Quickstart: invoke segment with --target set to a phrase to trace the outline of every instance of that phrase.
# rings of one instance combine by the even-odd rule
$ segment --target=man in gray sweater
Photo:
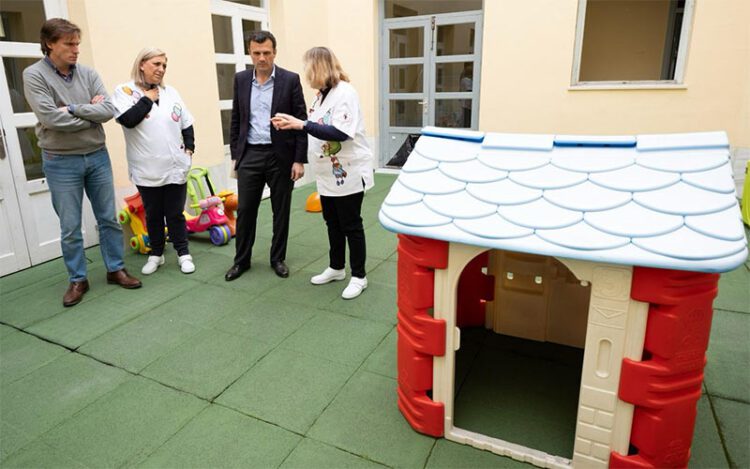
[[[105,135],[102,124],[113,117],[114,109],[98,74],[92,69],[77,64],[80,41],[80,28],[64,19],[54,18],[45,22],[41,28],[40,41],[45,58],[23,70],[25,96],[39,121],[35,130],[42,153],[44,173],[50,190],[53,206],[60,220],[62,253],[69,275],[70,284],[63,298],[63,306],[72,306],[79,303],[89,287],[81,226],[83,194],[84,190],[91,203],[98,227],[102,257],[107,270],[106,281],[129,289],[141,287],[141,282],[128,274],[124,267],[122,230],[115,217],[115,199],[111,164],[105,144]]]

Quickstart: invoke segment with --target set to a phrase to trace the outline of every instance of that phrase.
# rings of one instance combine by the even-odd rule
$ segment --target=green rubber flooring
[[[197,271],[191,275],[180,274],[174,251],[167,251],[167,263],[152,276],[142,277],[144,288],[129,291],[107,284],[98,247],[87,250],[91,291],[73,308],[62,308],[61,299],[68,282],[60,258],[0,279],[0,467],[58,468],[62,467],[329,468],[374,467],[436,468],[531,467],[491,453],[419,434],[409,427],[396,406],[396,236],[382,228],[377,219],[378,209],[395,177],[378,173],[375,188],[366,195],[363,210],[367,239],[369,288],[355,301],[340,299],[345,282],[313,287],[308,279],[327,266],[327,235],[321,215],[304,212],[304,203],[314,184],[295,190],[287,261],[292,273],[288,279],[276,278],[268,263],[272,220],[269,200],[262,202],[252,269],[232,283],[222,277],[232,263],[234,242],[217,248],[201,235],[190,238]],[[530,354],[519,341],[478,330],[464,332],[465,346],[458,354],[456,424],[565,456],[571,455],[580,358],[575,351],[552,347],[550,355]],[[750,268],[745,266],[722,276],[708,353],[704,395],[700,401],[690,466],[697,468],[750,468]],[[498,363],[528,378],[543,368],[547,377],[521,386],[499,380]],[[129,253],[125,261],[130,271],[139,272],[145,257]]]

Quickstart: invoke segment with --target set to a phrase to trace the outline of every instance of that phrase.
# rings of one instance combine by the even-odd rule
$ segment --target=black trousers
[[[186,199],[186,184],[168,184],[163,186],[156,187],[136,186],[141,196],[145,211],[147,228],[149,236],[151,251],[150,255],[159,256],[163,255],[165,244],[165,219],[170,241],[180,257],[189,254],[186,224],[185,218],[183,213]]]
[[[247,268],[250,264],[256,232],[258,209],[261,201],[264,185],[268,183],[271,193],[271,201],[273,216],[273,234],[270,255],[271,264],[285,260],[286,256],[290,214],[291,199],[294,183],[291,179],[291,172],[282,174],[277,161],[277,157],[270,145],[266,146],[248,146],[237,170],[238,176],[238,203],[236,233],[236,254],[233,263]]]
[[[329,267],[339,270],[345,268],[345,251],[347,241],[349,246],[351,271],[352,277],[365,278],[366,247],[365,236],[361,214],[361,208],[363,200],[364,192],[337,197],[327,196],[320,196],[323,216],[327,226],[329,242]]]

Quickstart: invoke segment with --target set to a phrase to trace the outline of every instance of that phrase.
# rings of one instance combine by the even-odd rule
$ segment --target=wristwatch
[[[67,110],[70,115],[75,116],[74,111],[74,106],[73,104],[69,104],[68,106],[67,104]]]
[[[302,130],[305,130],[309,121],[308,120],[304,120],[302,126]]]

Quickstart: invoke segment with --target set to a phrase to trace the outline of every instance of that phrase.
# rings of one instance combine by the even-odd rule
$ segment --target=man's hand
[[[97,104],[102,102],[105,101],[105,97],[102,95],[97,95],[93,97],[90,102],[92,104]]]
[[[301,163],[295,162],[292,166],[291,174],[291,178],[294,182],[298,180],[304,176],[304,165]]]

